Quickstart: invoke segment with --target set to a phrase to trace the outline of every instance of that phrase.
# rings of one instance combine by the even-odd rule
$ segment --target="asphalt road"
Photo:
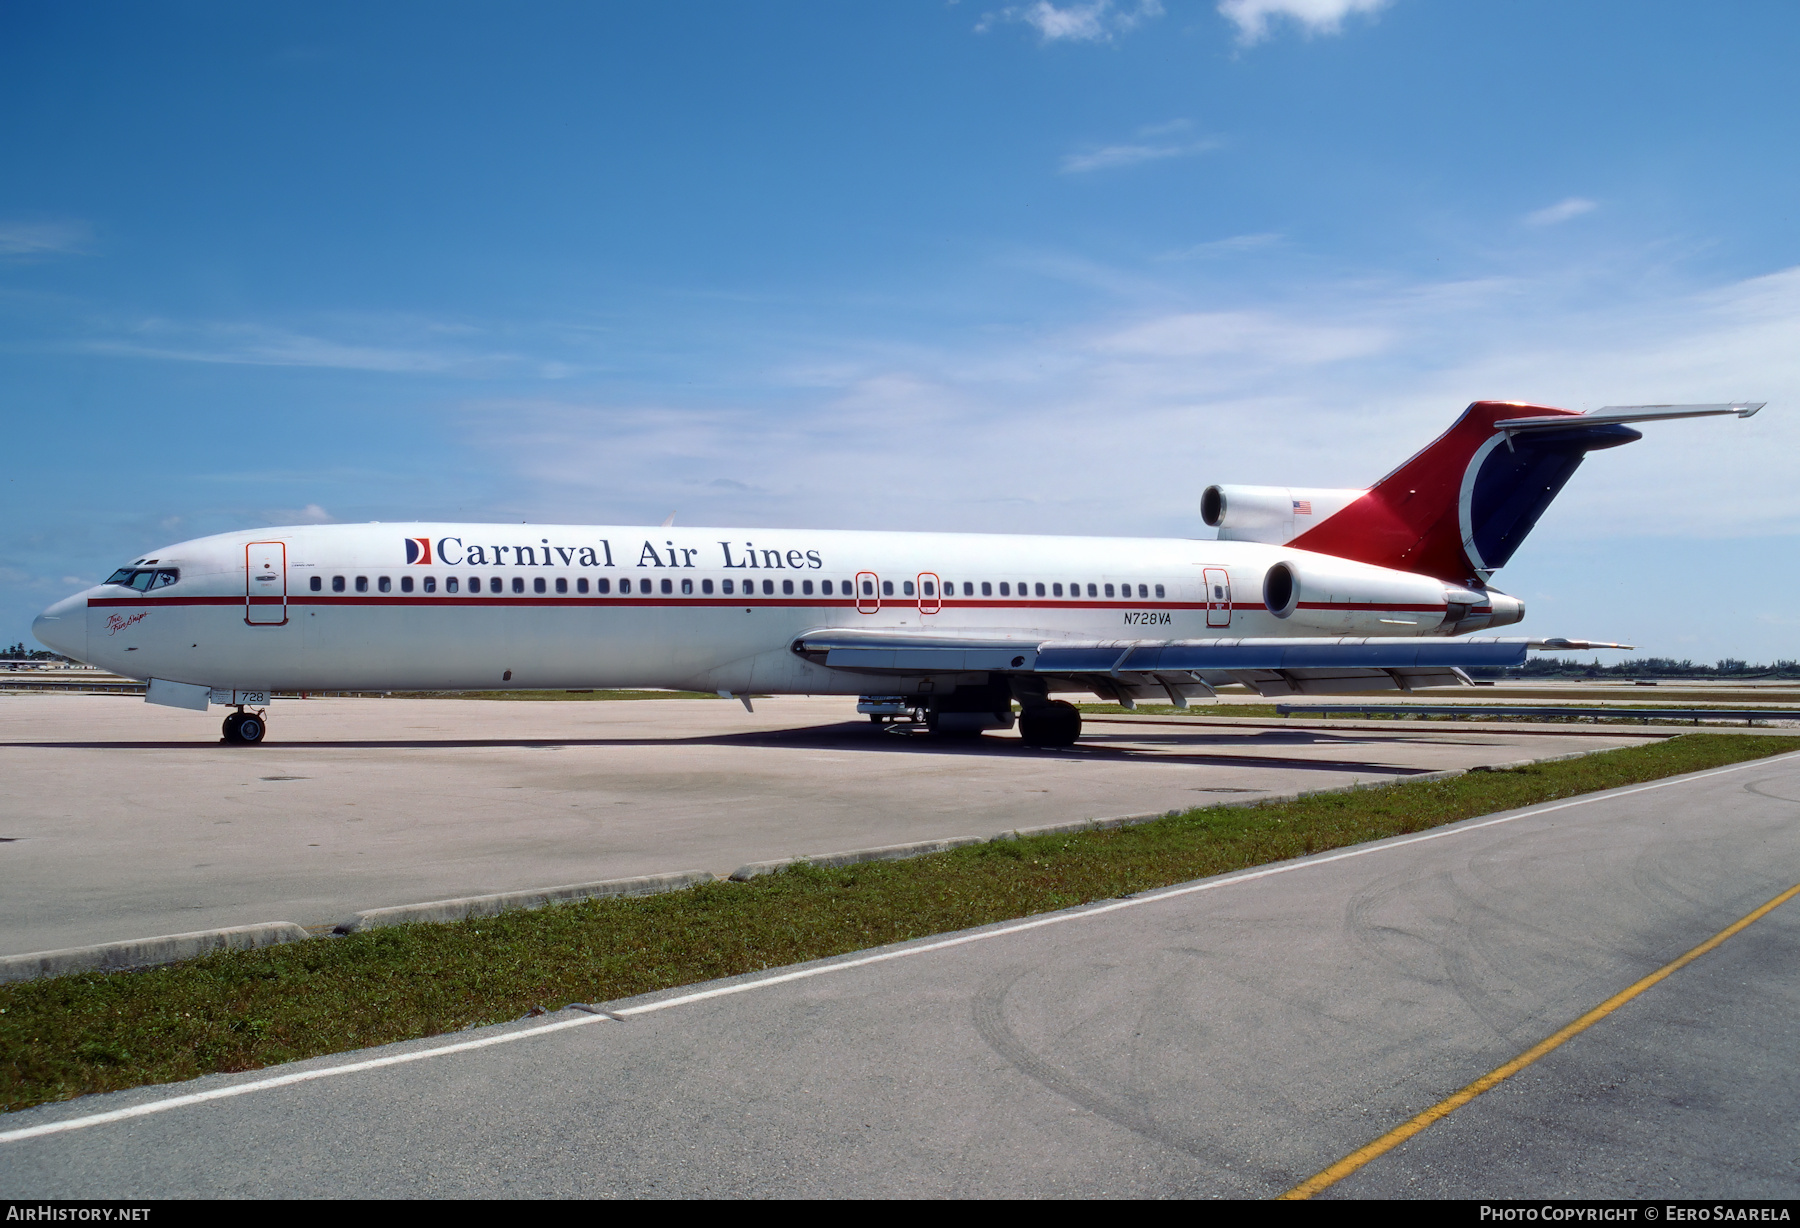
[[[295,1196],[1265,1196],[1277,1194],[1482,1075],[1800,881],[1800,754],[1483,819],[1277,867],[822,964],[603,1006],[613,1017],[576,1012],[267,1071],[51,1105],[0,1119],[0,1197]],[[1792,1105],[1800,1101],[1800,1030],[1795,1029],[1800,903],[1794,901],[1671,976],[1532,1067],[1327,1191],[1327,1196],[1791,1197],[1800,1180]],[[237,1087],[245,1093],[84,1126],[89,1117]],[[79,1129],[17,1137],[62,1122]],[[477,1046],[403,1061],[449,1045]]]
[[[326,928],[364,909],[689,869],[726,875],[746,862],[994,832],[1061,821],[1141,813],[1641,742],[1667,731],[1574,729],[1481,731],[1449,726],[1374,731],[1177,724],[1153,720],[1093,721],[1081,745],[1066,751],[1031,750],[1009,735],[963,740],[883,735],[842,698],[758,700],[754,714],[723,700],[543,701],[328,699],[274,704],[269,743],[256,748],[221,746],[212,716],[107,695],[0,695],[0,956],[276,920]]]

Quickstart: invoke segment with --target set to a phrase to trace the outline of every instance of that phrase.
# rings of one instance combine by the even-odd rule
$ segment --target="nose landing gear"
[[[225,717],[222,728],[222,742],[231,745],[256,745],[262,741],[266,733],[266,717],[262,711],[247,712],[241,708]]]

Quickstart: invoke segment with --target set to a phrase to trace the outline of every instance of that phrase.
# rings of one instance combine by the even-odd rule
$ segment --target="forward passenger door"
[[[245,557],[246,623],[253,625],[284,625],[287,621],[286,562],[285,543],[277,541],[247,543]]]

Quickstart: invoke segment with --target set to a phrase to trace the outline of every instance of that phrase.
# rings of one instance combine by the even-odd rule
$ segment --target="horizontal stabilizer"
[[[1563,428],[1575,425],[1618,424],[1638,422],[1727,415],[1747,418],[1763,408],[1766,402],[1746,403],[1625,406],[1607,406],[1593,412],[1580,414],[1576,420],[1565,414],[1502,419],[1494,422],[1495,429],[1512,432]]]

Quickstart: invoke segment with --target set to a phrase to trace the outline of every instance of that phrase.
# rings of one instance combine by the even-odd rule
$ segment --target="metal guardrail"
[[[145,694],[146,684],[139,682],[122,682],[114,683],[100,682],[44,681],[16,680],[0,674],[0,691],[52,691],[63,692]]]
[[[1363,707],[1345,704],[1317,705],[1277,704],[1278,715],[1313,714],[1351,714],[1400,716],[1445,715],[1453,717],[1530,717],[1534,719],[1591,717],[1630,720],[1682,720],[1697,724],[1704,720],[1757,722],[1775,720],[1800,721],[1800,709],[1666,709],[1562,706],[1550,707],[1489,706],[1375,705]]]

